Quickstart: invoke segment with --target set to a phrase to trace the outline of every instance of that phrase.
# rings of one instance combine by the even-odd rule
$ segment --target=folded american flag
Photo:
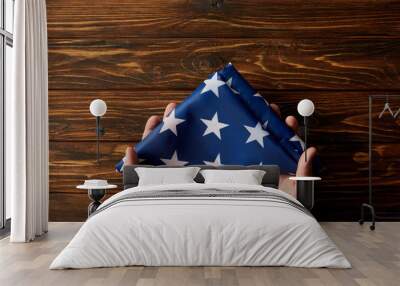
[[[274,112],[264,98],[256,92],[232,64],[228,64],[225,68],[215,73],[207,79],[188,97],[180,104],[144,139],[135,146],[138,157],[144,164],[178,166],[198,164],[217,165],[238,165],[275,164],[280,166],[282,173],[294,173],[297,167],[297,163],[304,149],[304,143]],[[118,171],[123,171],[124,159],[115,166]]]

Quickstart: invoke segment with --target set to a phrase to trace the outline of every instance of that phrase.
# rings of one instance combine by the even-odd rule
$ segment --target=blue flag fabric
[[[180,104],[144,139],[135,146],[138,157],[144,164],[178,166],[198,164],[216,165],[240,165],[273,164],[279,165],[283,173],[295,173],[300,156],[304,149],[304,144],[298,136],[277,116],[263,97],[257,93],[231,63],[223,69],[215,73],[198,86],[196,90]],[[124,159],[115,166],[118,171],[123,171]]]

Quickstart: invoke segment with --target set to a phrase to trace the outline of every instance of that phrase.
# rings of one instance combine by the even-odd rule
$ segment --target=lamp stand
[[[308,121],[307,118],[309,117],[305,116],[303,117],[304,119],[304,135],[305,151],[305,162],[307,162],[307,132],[308,134],[307,125]]]
[[[96,116],[96,155],[97,164],[99,164],[100,158],[100,149],[99,145],[100,135],[100,117],[98,116]]]
[[[104,135],[105,131],[104,128],[101,127],[100,120],[101,117],[100,116],[96,116],[96,155],[97,153],[96,158],[97,164],[100,164],[100,136]]]

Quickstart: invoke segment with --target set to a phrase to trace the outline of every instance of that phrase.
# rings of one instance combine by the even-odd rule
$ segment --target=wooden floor
[[[0,286],[35,285],[52,285],[57,286],[66,285],[70,286],[79,285],[138,285],[142,286],[159,285],[175,286],[182,285],[254,285],[258,286],[265,285],[369,285],[400,285],[400,223],[379,223],[375,232],[371,232],[366,225],[360,226],[356,223],[322,223],[324,228],[354,266],[351,270],[328,269],[311,269],[280,267],[140,267],[110,268],[79,270],[48,270],[48,266],[54,258],[58,254],[80,227],[81,223],[50,223],[49,233],[43,237],[29,244],[10,244],[8,238],[0,240]]]

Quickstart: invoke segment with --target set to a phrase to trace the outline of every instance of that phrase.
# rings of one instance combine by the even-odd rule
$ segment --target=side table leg
[[[297,195],[298,200],[309,210],[313,209],[314,203],[314,181],[298,180],[296,185]]]
[[[105,196],[105,189],[90,189],[89,191],[88,189],[88,194],[89,198],[93,201],[89,204],[88,209],[88,217],[94,212],[95,212],[98,207],[100,206],[101,202],[100,203],[101,199]]]
[[[97,210],[97,209],[101,203],[99,202],[91,202],[88,206],[88,217]]]

